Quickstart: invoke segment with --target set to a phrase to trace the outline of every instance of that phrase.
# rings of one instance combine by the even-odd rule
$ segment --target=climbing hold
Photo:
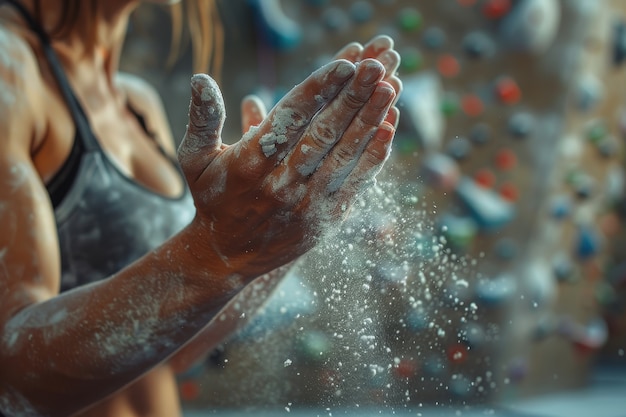
[[[374,9],[370,2],[365,0],[361,0],[353,3],[350,8],[349,12],[352,19],[355,23],[360,24],[365,23],[371,21],[374,15]]]
[[[622,64],[626,58],[626,23],[623,21],[619,21],[614,25],[613,36],[613,64],[617,66]]]
[[[456,160],[461,160],[466,158],[469,154],[471,152],[472,146],[471,142],[466,138],[458,136],[448,142],[446,150],[448,155],[449,155]]]
[[[553,272],[557,282],[563,283],[564,282],[572,282],[574,275],[574,266],[572,261],[568,255],[561,253],[554,258],[553,263]]]
[[[509,274],[504,273],[492,279],[484,278],[478,281],[476,287],[476,296],[481,305],[490,306],[500,306],[514,296],[517,290],[517,286],[514,277]]]
[[[487,18],[492,19],[499,19],[505,16],[510,11],[511,7],[511,0],[487,0],[483,6],[483,13]]]
[[[421,28],[423,21],[421,13],[415,8],[411,7],[404,7],[398,14],[398,18],[397,22],[400,29],[407,32],[411,32],[416,31]]]
[[[349,27],[349,18],[346,14],[341,8],[337,7],[329,7],[324,10],[321,17],[323,24],[328,30],[336,32],[345,29]]]
[[[575,245],[575,252],[579,259],[586,260],[593,257],[599,252],[601,244],[601,240],[599,235],[595,229],[590,225],[580,225],[578,228],[578,235]]]
[[[566,195],[558,195],[553,197],[550,205],[550,211],[551,215],[554,219],[561,220],[567,218],[571,214],[572,210],[572,203],[570,198]]]
[[[479,230],[474,220],[468,217],[459,216],[448,213],[444,215],[439,219],[439,223],[445,231],[443,233],[447,243],[456,248],[464,248],[470,245]]]
[[[482,101],[479,96],[472,94],[468,94],[462,97],[461,106],[464,113],[470,117],[474,117],[478,116],[483,113],[484,105]]]
[[[532,132],[535,126],[535,119],[531,114],[523,112],[515,113],[510,119],[508,125],[508,129],[511,135],[515,138],[522,139],[528,137]]]
[[[459,101],[458,97],[455,93],[451,92],[446,92],[442,98],[440,105],[440,109],[442,114],[447,117],[451,117],[457,113],[459,109]]]
[[[467,34],[462,41],[462,46],[465,53],[469,58],[477,59],[489,57],[495,52],[495,47],[494,42],[488,35],[481,31],[474,31]]]
[[[452,190],[457,185],[460,175],[460,171],[457,163],[447,155],[439,153],[434,153],[426,156],[422,164],[421,175],[427,184],[434,188],[444,190]]]
[[[502,171],[508,171],[516,167],[517,163],[517,158],[515,154],[512,150],[508,149],[501,149],[496,155],[495,160],[495,164],[498,169]]]
[[[467,345],[462,344],[458,343],[451,346],[447,348],[447,354],[448,360],[452,363],[456,364],[460,364],[466,361],[468,356],[468,351],[469,349]]]
[[[586,74],[581,76],[577,80],[574,95],[574,102],[577,108],[582,111],[588,111],[593,109],[601,100],[604,94],[603,85],[597,77],[591,74]]]
[[[492,170],[486,168],[482,168],[477,171],[474,175],[474,181],[479,185],[485,188],[493,188],[496,182],[496,177]]]
[[[444,128],[444,121],[441,109],[441,85],[438,77],[433,74],[428,73],[424,74],[418,74],[404,79],[404,88],[399,100],[399,104],[403,109],[403,116],[400,122],[406,124],[406,130],[410,132],[415,133],[422,147],[426,149],[436,149],[440,147]]]
[[[521,91],[517,83],[512,78],[507,76],[503,76],[496,80],[495,89],[496,95],[500,101],[504,104],[512,105],[518,102],[521,98]]]
[[[502,39],[506,45],[515,50],[533,53],[542,53],[551,45],[556,37],[560,20],[560,6],[556,0],[523,0],[518,2],[512,11],[506,16],[502,22],[500,33]]]
[[[422,41],[427,48],[431,50],[438,50],[445,44],[446,40],[446,34],[442,28],[436,26],[432,26],[425,30],[422,37]]]
[[[491,136],[491,128],[486,123],[480,123],[473,126],[470,131],[469,135],[469,139],[475,144],[480,145],[484,144],[488,141]]]
[[[412,47],[405,47],[399,51],[401,58],[400,68],[404,73],[409,73],[417,71],[422,68],[423,62],[423,58],[421,53],[418,48]]]
[[[499,190],[500,195],[503,199],[512,203],[517,201],[519,198],[519,191],[518,187],[514,184],[510,182],[505,182],[500,185]]]
[[[437,63],[437,67],[438,71],[442,76],[446,78],[450,78],[454,77],[458,75],[460,71],[460,65],[458,61],[454,55],[450,54],[443,54],[438,58]]]
[[[491,230],[500,228],[513,220],[515,213],[513,206],[508,202],[492,191],[479,186],[472,180],[468,178],[462,178],[459,183],[456,189],[457,195],[464,204],[466,208],[472,217],[477,223],[481,229]]]
[[[414,377],[417,373],[419,369],[418,363],[412,359],[402,358],[394,362],[393,368],[393,372],[395,376],[401,379],[408,379]]]

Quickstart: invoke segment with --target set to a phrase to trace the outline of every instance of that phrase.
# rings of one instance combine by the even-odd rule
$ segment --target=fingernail
[[[378,58],[385,66],[386,71],[390,74],[396,70],[400,60],[399,54],[394,50],[385,50]]]
[[[358,81],[362,84],[366,85],[370,85],[382,78],[383,72],[384,74],[384,69],[379,61],[371,59],[367,59],[360,63],[359,68]]]
[[[399,124],[399,119],[400,113],[398,108],[394,106],[389,109],[386,118],[385,116],[385,121],[389,122],[396,130]]]
[[[339,82],[344,81],[349,78],[354,74],[355,70],[355,65],[345,60],[340,60],[336,62],[336,67],[333,71],[333,76],[335,80]]]
[[[395,133],[395,130],[392,125],[386,122],[383,122],[379,127],[375,135],[375,139],[381,142],[390,142],[393,137]]]
[[[394,44],[393,39],[388,36],[384,35],[382,35],[374,39],[374,40],[372,44],[375,51],[379,51],[385,49],[389,49],[393,48]]]
[[[387,106],[395,96],[395,92],[392,87],[386,85],[382,85],[377,88],[372,95],[371,100],[373,105],[378,108],[383,108]]]
[[[345,47],[342,54],[343,57],[348,59],[353,62],[357,62],[359,59],[363,49],[362,45],[356,42],[353,42]]]
[[[191,79],[192,98],[189,108],[189,116],[188,135],[193,136],[199,133],[204,132],[219,130],[225,119],[223,98],[220,90],[217,84],[212,78],[205,74],[196,74]]]
[[[193,104],[200,105],[210,102],[218,104],[223,103],[221,92],[216,82],[212,78],[205,74],[194,74],[191,79],[191,87],[193,91],[192,98]]]

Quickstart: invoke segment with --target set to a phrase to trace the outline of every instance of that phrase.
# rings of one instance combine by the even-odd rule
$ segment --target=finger
[[[242,133],[246,133],[252,126],[257,126],[263,121],[267,114],[266,107],[260,98],[255,95],[249,95],[244,97],[241,104],[242,124]]]
[[[334,195],[337,211],[342,212],[346,210],[356,198],[375,183],[375,178],[381,170],[385,162],[391,153],[393,138],[395,134],[395,128],[387,122],[383,122],[377,130],[372,140],[369,141],[364,151],[360,156],[358,161],[354,168],[346,178],[341,186]]]
[[[362,58],[363,46],[356,42],[352,42],[344,47],[335,55],[334,59],[345,59],[351,62],[355,63],[359,62]]]
[[[392,49],[384,51],[375,57],[377,59],[382,63],[386,70],[387,78],[391,77],[395,75],[398,69],[400,64],[401,58],[398,52]]]
[[[371,138],[376,134],[388,113],[391,103],[395,96],[395,92],[389,84],[381,82],[376,88],[369,101],[359,112],[337,143],[330,151],[327,157],[322,160],[317,171],[313,176],[315,180],[313,187],[317,188],[320,193],[333,193],[338,190],[358,162],[362,153],[369,143]]]
[[[292,89],[270,112],[267,118],[256,128],[250,130],[250,134],[244,135],[241,146],[258,152],[259,156],[264,156],[264,168],[274,167],[296,143],[300,138],[312,119],[320,109],[328,104],[344,87],[349,79],[354,75],[355,65],[345,60],[338,60],[324,66],[313,73],[303,82]]]
[[[396,104],[400,97],[403,89],[403,84],[401,80],[396,76],[391,76],[393,77],[385,77],[384,80],[392,86],[396,93],[396,95],[395,100],[393,104]]]
[[[399,81],[395,75],[399,67],[401,60],[399,53],[393,49],[394,47],[394,42],[392,38],[386,35],[381,35],[374,38],[363,47],[362,55],[362,59],[371,58],[379,60],[385,68],[386,74],[385,80],[395,86]],[[400,93],[400,89],[396,89],[396,93]],[[393,77],[395,80],[391,81]]]
[[[392,38],[386,35],[379,35],[374,38],[364,45],[362,55],[362,59],[368,58],[372,58],[377,59],[384,52],[388,50],[392,50],[394,46],[394,42]]]
[[[400,55],[393,49],[394,43],[393,39],[386,35],[382,35],[374,38],[364,46],[356,42],[350,43],[343,48],[336,54],[335,59],[343,58],[355,63],[367,58],[378,59],[383,65],[388,75],[393,76],[399,67],[400,59]]]
[[[225,109],[222,94],[216,82],[207,75],[203,74],[195,74],[191,80],[191,97],[189,111],[189,121],[185,135],[178,149],[178,157],[182,168],[188,181],[195,181],[203,170],[209,165],[222,146],[221,135],[225,118]]]
[[[305,177],[314,172],[323,158],[327,155],[330,150],[343,135],[353,119],[366,104],[384,75],[384,70],[381,64],[377,60],[368,59],[358,64],[355,76],[346,86],[337,97],[316,116],[292,152],[285,160],[286,164],[296,168],[300,175]],[[385,106],[380,104],[381,109]]]
[[[389,110],[385,118],[385,122],[389,123],[391,125],[396,129],[397,129],[399,123],[399,119],[400,113],[398,108],[394,106],[389,109]],[[396,100],[395,98],[394,101]]]
[[[392,85],[396,93],[398,97],[402,91],[403,87],[403,84],[401,80],[397,76],[393,76],[391,77],[387,77],[386,76],[385,81]]]

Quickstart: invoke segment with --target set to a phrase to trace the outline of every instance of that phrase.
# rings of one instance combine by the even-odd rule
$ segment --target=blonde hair
[[[214,79],[220,80],[221,76],[221,71],[224,55],[224,29],[220,17],[218,7],[215,0],[184,0],[171,6],[172,36],[170,51],[167,63],[169,68],[175,63],[179,56],[183,39],[188,35],[191,39],[193,62],[192,68],[195,73],[209,71]],[[188,32],[184,30],[183,24],[185,17],[188,25]]]

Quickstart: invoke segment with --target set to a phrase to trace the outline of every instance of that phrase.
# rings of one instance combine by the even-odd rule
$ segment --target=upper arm
[[[59,278],[59,251],[53,211],[45,188],[33,164],[30,153],[33,144],[45,129],[45,119],[36,96],[42,92],[41,81],[35,60],[22,41],[9,34],[0,33],[0,222],[2,230],[0,234],[0,333],[3,329],[3,324],[15,313],[28,305],[48,298],[58,292]]]
[[[171,131],[162,101],[156,89],[146,81],[138,77],[125,73],[119,73],[116,78],[117,85],[124,91],[132,107],[141,113],[147,122],[148,128],[156,134],[156,139],[159,143],[170,155],[175,156],[176,150]]]

